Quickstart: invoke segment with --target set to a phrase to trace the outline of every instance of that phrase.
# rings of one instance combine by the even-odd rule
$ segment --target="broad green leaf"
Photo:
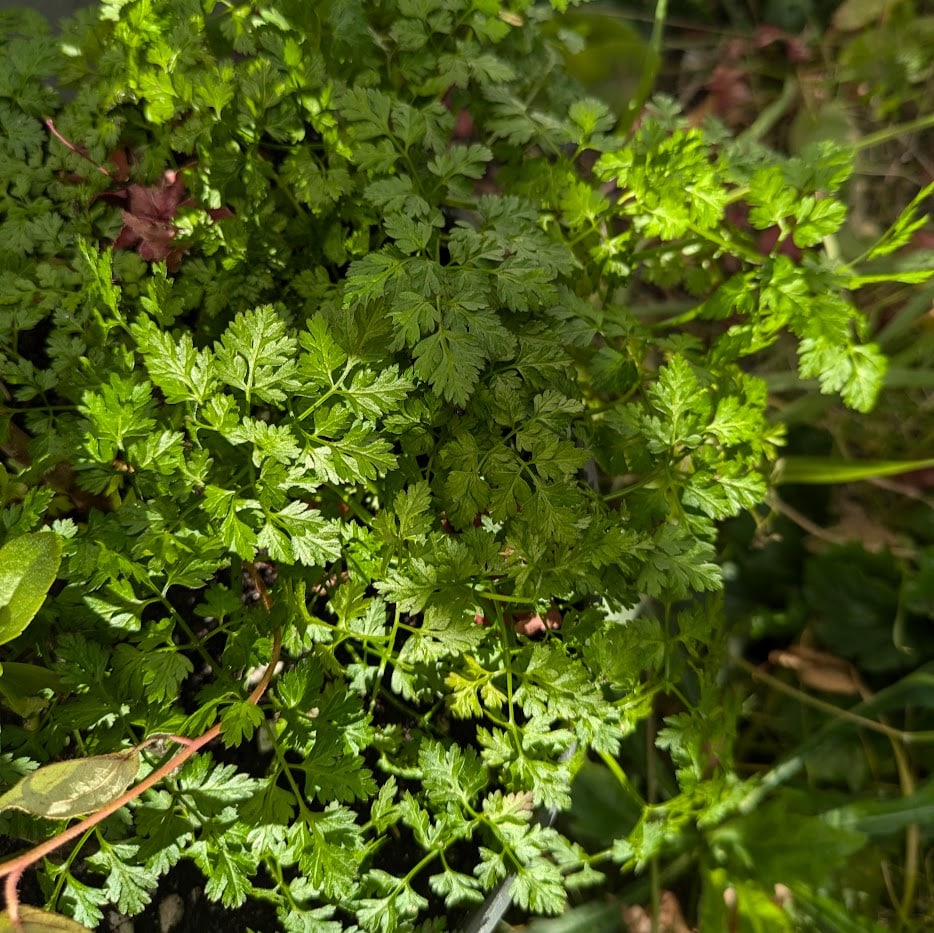
[[[751,873],[758,883],[770,891],[778,883],[793,886],[796,882],[820,884],[851,855],[865,845],[866,837],[861,833],[846,829],[832,827],[818,817],[795,812],[792,795],[787,794],[763,804],[752,812],[735,818],[714,829],[707,837],[711,849],[720,863],[732,873],[743,875]]]
[[[734,876],[722,868],[703,872],[703,883],[700,907],[700,927],[705,930],[734,930],[738,933],[791,933],[795,929],[791,917],[774,901],[774,892],[757,882]],[[735,906],[728,906],[727,890],[736,894]]]
[[[738,922],[738,933],[793,933],[795,927],[791,917],[775,900],[774,890],[769,890],[751,881],[737,880],[731,886],[736,895]]]
[[[823,814],[822,818],[828,825],[838,828],[858,831],[873,837],[883,837],[902,832],[912,824],[926,826],[934,823],[934,782],[929,781],[909,796],[890,799],[879,799],[863,800],[834,809]]]
[[[0,550],[0,644],[7,642],[20,635],[37,613],[56,577],[61,560],[61,542],[57,534],[46,532],[40,532],[21,536],[6,543]]]
[[[66,819],[95,812],[121,795],[138,774],[140,760],[139,753],[135,748],[123,752],[58,762],[40,768],[23,779],[0,797],[0,809],[16,809],[50,819]]]
[[[0,675],[0,694],[7,706],[19,715],[25,718],[48,705],[48,700],[39,695],[44,690],[57,690],[61,688],[61,681],[58,674],[36,665],[8,661],[2,668]]]
[[[0,914],[0,933],[83,933],[89,929],[67,917],[41,910],[22,904],[19,909],[19,918],[21,926],[17,928],[13,923],[6,911]]]
[[[934,276],[934,270],[928,269],[902,269],[884,273],[860,275],[854,276],[847,280],[847,287],[855,291],[863,286],[883,283],[924,284]]]
[[[572,805],[568,816],[574,828],[576,838],[584,837],[595,841],[603,839],[624,838],[631,832],[640,816],[645,803],[630,784],[621,787],[618,779],[606,767],[586,761],[576,775],[572,787]]]

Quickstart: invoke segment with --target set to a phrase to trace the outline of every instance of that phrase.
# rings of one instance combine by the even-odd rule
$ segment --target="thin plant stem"
[[[931,733],[912,733],[897,729],[883,721],[879,722],[833,705],[794,688],[741,658],[733,657],[734,661],[754,678],[802,703],[870,730],[882,733],[888,738],[891,745],[901,792],[906,798],[915,791],[915,784],[904,746],[921,735],[928,740]],[[885,878],[886,886],[897,912],[900,929],[907,927],[910,921],[910,912],[918,881],[920,836],[918,824],[910,824],[905,831],[905,869],[901,897],[897,895],[889,877]],[[868,702],[874,695],[864,687],[859,690],[863,701]]]
[[[874,133],[869,134],[852,144],[854,149],[863,150],[893,140],[899,139],[910,133],[918,132],[934,127],[934,114],[928,114],[912,121],[884,128]]]
[[[742,658],[734,655],[731,660],[750,675],[754,679],[766,684],[770,687],[818,710],[866,729],[880,733],[902,744],[927,744],[934,743],[934,731],[916,732],[904,731],[837,706],[806,693],[771,675]]]
[[[22,875],[30,866],[49,855],[66,843],[81,836],[167,777],[186,762],[197,752],[220,735],[222,723],[218,722],[210,729],[199,737],[192,740],[166,762],[137,784],[91,815],[67,828],[57,835],[15,858],[0,864],[0,878],[6,878],[4,887],[7,913],[13,928],[20,933],[25,933],[20,917],[17,887]],[[254,705],[259,704],[270,683],[281,652],[281,631],[277,628],[274,634],[272,655],[261,680],[248,697],[247,702]]]
[[[657,0],[650,42],[650,53],[647,59],[647,63],[643,70],[638,87],[623,119],[621,130],[624,134],[628,133],[635,124],[651,93],[655,83],[662,58],[664,29],[667,16],[668,0]]]
[[[655,747],[656,729],[655,714],[653,709],[646,722],[646,801],[651,806],[656,800],[656,770]],[[652,855],[649,865],[651,900],[651,933],[659,933],[659,919],[661,894],[658,855]]]
[[[798,85],[797,76],[789,75],[786,79],[779,97],[766,107],[760,113],[750,126],[739,135],[739,139],[743,141],[758,142],[770,131],[787,112],[798,96]]]

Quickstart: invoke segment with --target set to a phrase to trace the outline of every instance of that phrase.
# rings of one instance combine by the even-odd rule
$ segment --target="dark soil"
[[[273,906],[249,898],[241,907],[233,909],[207,899],[204,893],[205,878],[190,861],[182,860],[162,878],[150,904],[141,914],[128,919],[112,911],[107,912],[98,933],[248,933],[274,933],[280,929]],[[169,925],[171,916],[179,917],[174,925]]]

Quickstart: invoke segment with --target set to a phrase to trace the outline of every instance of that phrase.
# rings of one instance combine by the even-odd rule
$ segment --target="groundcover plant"
[[[715,524],[763,501],[782,435],[765,417],[766,388],[745,365],[780,339],[796,341],[800,372],[859,411],[871,408],[885,369],[849,296],[874,280],[822,250],[846,212],[834,195],[852,170],[849,152],[819,143],[795,160],[733,141],[717,126],[691,127],[664,98],[616,114],[581,90],[563,69],[582,41],[549,5],[491,0],[108,0],[54,34],[31,12],[0,13],[0,398],[3,639],[0,829],[7,838],[8,925],[65,930],[14,902],[23,869],[37,870],[45,908],[95,928],[107,904],[133,916],[176,862],[191,859],[205,876],[207,897],[233,909],[250,897],[272,905],[285,931],[456,929],[504,879],[520,913],[560,914],[571,892],[695,855],[704,835],[760,798],[757,781],[736,776],[729,761],[739,704],[722,685],[725,645]],[[606,846],[585,848],[555,816],[570,807],[573,780],[586,762],[600,762],[634,806],[634,817]],[[658,744],[676,765],[677,783],[649,800],[640,764],[620,749],[659,710]],[[913,229],[910,213],[866,258],[896,249]],[[778,229],[772,251],[758,249],[758,230]]]

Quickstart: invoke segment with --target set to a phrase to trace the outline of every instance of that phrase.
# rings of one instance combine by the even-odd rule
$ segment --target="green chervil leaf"
[[[471,748],[464,752],[453,746],[444,749],[439,743],[426,743],[420,751],[419,760],[423,783],[432,800],[441,803],[448,801],[469,804],[488,783],[488,776],[485,769]]]
[[[297,341],[287,333],[285,322],[279,317],[269,304],[236,317],[215,347],[217,377],[225,383],[243,392],[248,407],[254,400],[280,404],[286,399],[286,391],[296,389],[298,384],[295,378]]]
[[[851,293],[879,281],[920,279],[924,272],[854,268],[822,249],[845,219],[837,191],[853,168],[853,153],[823,142],[789,160],[714,127],[691,127],[671,100],[648,103],[635,131],[569,76],[608,21],[548,3],[477,0],[273,0],[206,5],[198,0],[107,0],[56,34],[28,11],[0,14],[0,447],[0,545],[51,524],[63,546],[56,584],[7,662],[25,690],[0,690],[0,698],[29,728],[4,723],[3,783],[61,756],[63,735],[96,758],[143,742],[147,766],[158,767],[157,736],[195,739],[219,727],[224,765],[203,748],[105,825],[91,848],[71,848],[40,868],[41,890],[58,893],[57,909],[97,927],[108,903],[138,913],[169,868],[185,857],[205,876],[205,894],[232,910],[257,898],[291,931],[433,931],[455,923],[507,876],[517,912],[560,914],[572,889],[600,880],[593,864],[608,855],[625,871],[698,852],[697,840],[738,809],[749,788],[731,771],[730,748],[740,711],[721,679],[725,647],[719,522],[762,505],[782,434],[760,373],[796,347],[801,375],[860,411],[874,404],[887,366]],[[580,774],[615,764],[626,739],[671,699],[651,807],[629,788],[625,821],[585,847],[564,834],[578,827]],[[906,243],[919,226],[923,192],[868,255],[882,257]],[[279,638],[276,672],[258,704],[247,699]],[[777,226],[779,238],[768,256],[758,252],[759,232]],[[28,839],[39,831],[19,813],[7,829]],[[619,763],[637,788],[646,778],[631,755]],[[541,808],[574,811],[546,827]]]
[[[153,884],[152,876],[143,867],[133,864],[138,847],[126,844],[105,845],[87,861],[97,870],[106,874],[105,891],[110,901],[121,911],[128,914],[138,914],[151,900]]]
[[[332,803],[322,812],[314,815],[310,820],[297,823],[290,828],[289,836],[295,843],[300,854],[299,867],[313,887],[331,898],[347,898],[355,891],[357,876],[357,867],[362,858],[362,838],[351,811]]]
[[[256,871],[257,860],[246,851],[246,828],[235,828],[212,840],[212,845],[208,846],[205,841],[198,841],[189,850],[195,862],[207,878],[205,893],[209,899],[219,901],[229,909],[242,905],[253,888],[250,878]]]
[[[227,747],[240,745],[244,740],[252,737],[257,727],[261,725],[264,719],[262,711],[254,704],[244,701],[226,709],[221,718],[221,735]]]
[[[217,384],[213,356],[209,351],[195,349],[190,335],[185,333],[177,343],[148,318],[142,317],[132,325],[132,332],[151,379],[165,395],[167,403],[191,402],[202,405],[211,395]]]

